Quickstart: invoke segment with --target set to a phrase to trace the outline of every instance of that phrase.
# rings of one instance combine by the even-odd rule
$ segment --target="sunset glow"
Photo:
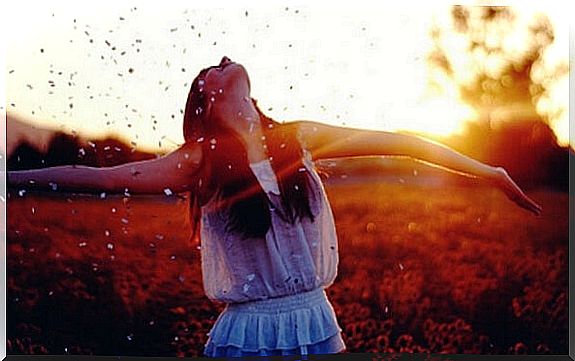
[[[428,86],[432,71],[426,61],[433,44],[429,34],[432,24],[449,26],[449,6],[417,9],[402,7],[368,9],[364,7],[307,5],[264,6],[228,4],[220,9],[205,6],[193,8],[183,3],[144,5],[121,3],[78,5],[57,2],[42,4],[32,12],[25,6],[12,5],[8,39],[6,111],[39,126],[94,137],[115,133],[138,148],[164,152],[173,149],[183,142],[181,120],[189,85],[199,70],[217,62],[223,54],[245,65],[252,79],[252,93],[267,114],[279,120],[306,119],[346,126],[393,131],[402,130],[445,136],[460,132],[465,123],[477,118],[476,112],[461,100],[456,86],[445,79],[434,78],[442,84],[440,88]],[[568,112],[563,110],[568,102],[567,77],[551,87],[547,95],[537,102],[537,112],[547,120],[562,144],[568,144]],[[521,21],[527,21],[536,12],[545,11],[556,30],[556,44],[548,50],[541,76],[545,77],[545,67],[568,59],[568,27],[560,8],[517,8]],[[472,73],[464,70],[473,65],[456,56],[455,70],[459,81],[465,82]],[[447,52],[460,52],[464,45],[461,39],[452,36],[444,45]],[[527,40],[524,33],[518,32],[503,46],[520,48]],[[486,66],[495,74],[498,70],[498,63],[486,61]]]

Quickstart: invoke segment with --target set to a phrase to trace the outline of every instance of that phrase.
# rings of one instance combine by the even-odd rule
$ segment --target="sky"
[[[0,110],[30,121],[35,125],[91,137],[118,135],[141,150],[168,151],[183,143],[182,116],[189,86],[201,68],[216,64],[224,54],[245,66],[251,78],[253,96],[267,114],[277,120],[314,120],[336,125],[392,131],[405,130],[444,136],[460,132],[465,121],[475,119],[478,114],[459,100],[456,86],[448,84],[440,93],[431,91],[428,83],[429,69],[426,58],[433,45],[429,32],[434,21],[447,21],[448,5],[430,7],[398,6],[363,6],[359,3],[340,5],[324,2],[310,4],[289,2],[269,4],[250,2],[219,2],[211,5],[187,2],[81,2],[53,1],[33,3],[21,2],[10,5],[6,35],[6,107]],[[518,7],[525,16],[541,10],[548,15],[556,29],[558,47],[550,52],[551,62],[568,58],[568,23],[561,7],[546,8]],[[542,114],[552,113],[554,107],[568,102],[568,85],[566,80],[555,88],[553,98],[537,108]],[[569,136],[567,115],[552,122],[559,140],[565,143]]]

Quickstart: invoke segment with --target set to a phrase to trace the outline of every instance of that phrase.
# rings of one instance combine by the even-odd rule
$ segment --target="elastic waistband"
[[[292,311],[296,309],[307,308],[324,303],[328,303],[327,297],[324,289],[320,287],[311,291],[274,298],[238,303],[231,303],[226,306],[226,311],[231,312],[236,311],[240,312],[261,313],[282,313]]]

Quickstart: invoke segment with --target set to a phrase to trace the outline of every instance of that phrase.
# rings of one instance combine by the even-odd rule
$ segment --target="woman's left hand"
[[[540,216],[542,211],[542,207],[535,202],[526,195],[524,193],[511,178],[505,170],[504,168],[498,167],[496,170],[496,175],[494,181],[497,187],[501,189],[507,196],[511,200],[521,207],[533,213],[538,216]]]

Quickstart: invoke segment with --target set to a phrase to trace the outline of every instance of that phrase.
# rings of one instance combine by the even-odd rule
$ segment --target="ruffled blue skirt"
[[[278,355],[319,354],[339,353],[346,348],[341,335],[341,329],[337,322],[335,313],[323,289],[319,288],[312,291],[283,297],[249,302],[228,304],[224,310],[219,316],[210,332],[204,351],[204,356],[213,357],[271,356]]]

